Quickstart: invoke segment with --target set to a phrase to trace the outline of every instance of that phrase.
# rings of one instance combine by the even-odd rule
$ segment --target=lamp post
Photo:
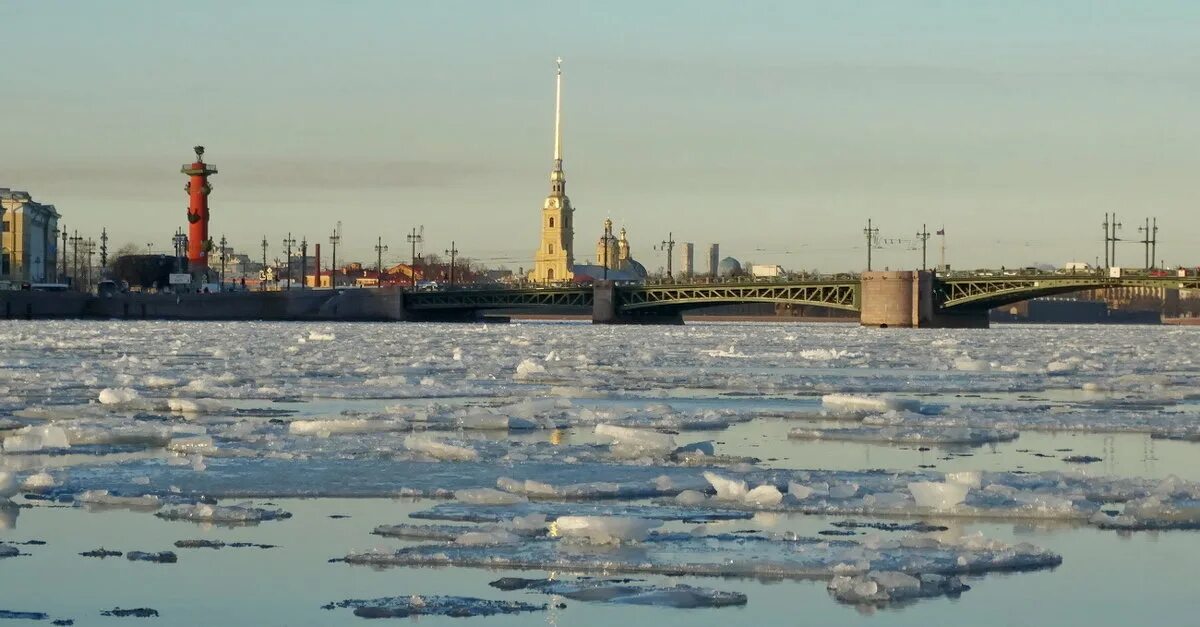
[[[287,266],[287,285],[286,289],[290,291],[292,284],[291,272],[292,270],[292,263],[291,256],[292,246],[296,243],[290,231],[287,236],[283,241],[283,245],[286,250]]]
[[[416,249],[417,244],[423,241],[423,235],[419,234],[416,228],[414,227],[411,233],[407,235],[407,239],[410,244],[412,249],[411,253],[412,259],[410,267],[411,287],[415,290],[416,282],[416,262],[417,258]]]
[[[64,224],[61,229],[62,249],[62,277],[59,281],[63,283],[62,278],[66,278],[68,268],[67,263],[67,252],[68,232]]]
[[[260,291],[266,291],[267,263],[267,256],[268,242],[265,234],[261,242],[262,254],[262,265],[260,277]]]
[[[377,243],[374,248],[377,254],[377,287],[382,288],[383,284],[382,261],[382,253],[388,251],[388,246],[382,244],[382,239],[381,236],[377,238]]]
[[[455,275],[455,261],[458,251],[453,240],[450,248],[444,252],[450,257],[449,282],[450,287],[454,287]]]
[[[73,269],[72,273],[73,287],[78,291],[79,265],[79,258],[78,251],[79,245],[83,240],[85,238],[80,237],[76,229],[70,239],[72,250],[72,263]]]
[[[869,219],[867,227],[863,232],[866,237],[867,245],[867,270],[869,273],[872,269],[872,250],[875,246],[878,238],[879,230],[877,227],[873,227],[872,219]]]
[[[332,249],[330,276],[331,288],[336,289],[337,285],[337,246],[341,238],[340,231],[341,223],[340,220],[332,233],[329,239]]]
[[[219,291],[224,292],[224,282],[226,270],[227,240],[223,233],[220,242],[221,265],[219,283]]]

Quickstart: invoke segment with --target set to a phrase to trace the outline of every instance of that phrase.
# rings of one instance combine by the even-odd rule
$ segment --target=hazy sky
[[[455,240],[462,255],[512,267],[531,265],[552,156],[553,59],[565,57],[564,155],[569,194],[577,208],[576,256],[590,258],[606,215],[629,229],[634,255],[652,269],[665,264],[653,247],[672,231],[677,242],[720,242],[723,254],[795,268],[858,269],[866,264],[862,230],[871,216],[885,238],[912,240],[922,223],[947,229],[948,262],[963,268],[1093,259],[1102,254],[1102,214],[1116,210],[1131,241],[1145,216],[1160,218],[1159,258],[1200,264],[1200,1],[828,2],[637,1],[555,2],[410,1],[302,2],[105,1],[0,3],[0,187],[21,188],[58,207],[68,227],[96,235],[107,225],[114,248],[128,241],[168,249],[171,232],[186,222],[183,165],[200,142],[221,172],[213,179],[212,234],[257,257],[264,233],[275,257],[286,232],[325,242],[338,219],[344,224],[343,258],[371,259],[377,234],[390,246],[389,260],[408,256],[404,233],[424,224],[427,251],[440,252]],[[921,254],[902,243],[876,251],[877,266],[915,267]],[[1141,244],[1123,243],[1117,261],[1141,264]],[[937,263],[937,237],[930,240],[930,262]]]

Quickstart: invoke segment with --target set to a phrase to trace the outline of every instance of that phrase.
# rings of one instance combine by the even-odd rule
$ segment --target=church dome
[[[725,257],[718,263],[717,272],[719,277],[730,277],[741,273],[742,269],[740,262],[736,259],[732,257]]]

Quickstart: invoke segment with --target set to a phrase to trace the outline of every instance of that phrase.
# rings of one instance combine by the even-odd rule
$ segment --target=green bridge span
[[[873,272],[854,279],[702,284],[643,284],[617,285],[601,282],[591,286],[501,289],[457,289],[405,293],[404,309],[418,317],[440,318],[448,314],[469,314],[496,310],[559,313],[592,313],[595,322],[676,322],[684,311],[711,306],[753,303],[765,303],[823,307],[860,312],[864,324],[883,326],[985,326],[988,309],[1033,298],[1087,290],[1126,287],[1142,287],[1168,289],[1200,289],[1200,277],[1167,277],[1133,276],[1114,278],[1096,275],[1048,275],[941,278],[927,272]]]

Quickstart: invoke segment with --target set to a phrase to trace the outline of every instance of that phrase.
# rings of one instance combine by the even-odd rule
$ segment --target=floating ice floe
[[[546,374],[546,368],[541,364],[531,359],[526,359],[518,364],[514,377],[517,380],[527,380],[534,379]]]
[[[489,600],[470,597],[435,595],[413,595],[402,597],[388,597],[362,600],[358,599],[350,599],[324,605],[322,609],[352,608],[354,615],[364,618],[400,618],[420,616],[442,616],[459,617],[486,616],[544,611],[547,606],[511,601]]]
[[[608,424],[599,424],[594,427],[594,432],[599,435],[611,438],[615,441],[610,447],[613,456],[622,459],[636,459],[644,457],[664,457],[676,449],[675,441],[673,436],[643,429],[637,429]]]
[[[660,527],[663,523],[659,520],[612,516],[560,516],[549,527],[549,536],[573,539],[579,539],[598,544],[619,544],[627,542],[638,542],[646,539],[651,530]]]
[[[597,602],[632,605],[648,605],[678,608],[710,608],[745,605],[747,601],[746,595],[741,593],[696,587],[683,584],[671,586],[658,586],[630,579],[529,579],[514,577],[505,577],[488,583],[493,587],[503,590],[530,590],[578,601]]]
[[[136,390],[129,388],[105,388],[98,394],[98,399],[101,404],[108,405],[117,405],[129,403],[138,399],[139,395]]]
[[[472,461],[478,458],[478,452],[471,448],[448,443],[428,436],[420,435],[410,435],[405,438],[404,445],[408,450],[420,453],[439,460],[458,461]]]
[[[849,414],[880,413],[892,410],[919,411],[922,405],[918,400],[883,396],[862,396],[846,394],[827,394],[821,397],[821,402],[824,409],[835,414]]]
[[[288,430],[292,435],[325,437],[342,434],[384,433],[411,431],[411,425],[405,421],[356,418],[329,418],[327,419],[302,419],[294,420],[288,423]]]
[[[246,504],[222,506],[201,503],[190,505],[174,505],[155,514],[163,519],[230,524],[253,523],[290,518],[291,514],[281,509],[258,508]]]
[[[143,561],[157,563],[176,563],[178,559],[177,555],[173,552],[169,551],[155,552],[130,551],[125,554],[126,559],[130,561]]]
[[[490,488],[473,488],[455,491],[454,498],[464,503],[491,505],[508,505],[528,501],[525,497],[515,494],[511,491],[503,491]],[[506,478],[501,478],[497,481],[505,481]]]
[[[343,559],[348,563],[381,566],[450,566],[581,572],[637,573],[707,576],[762,577],[789,579],[824,579],[839,575],[857,575],[880,571],[950,575],[1012,570],[1027,570],[1056,566],[1063,560],[1058,554],[1024,543],[1012,545],[974,535],[945,541],[931,536],[909,536],[887,540],[872,535],[860,542],[803,538],[788,535],[769,537],[734,534],[696,537],[691,534],[651,534],[635,545],[623,545],[619,552],[561,551],[558,539],[531,539],[518,544],[479,547],[439,544],[348,555]]]
[[[0,502],[7,501],[17,494],[20,490],[21,486],[18,482],[15,474],[7,471],[0,471]]]
[[[824,429],[808,428],[793,428],[788,435],[789,439],[812,440],[874,442],[901,444],[932,445],[981,445],[989,443],[1010,441],[1019,438],[1019,433],[1013,430],[960,427],[928,427],[911,425],[909,426],[865,427]]]
[[[3,453],[28,453],[71,448],[66,431],[62,427],[52,424],[47,425],[27,426],[4,435],[3,444]]]
[[[830,593],[837,600],[845,603],[879,605],[902,602],[922,598],[945,596],[957,596],[969,589],[958,577],[928,573],[913,575],[895,571],[872,571],[862,575],[833,577],[827,586]]]
[[[110,494],[108,490],[88,490],[76,496],[76,501],[84,505],[117,508],[122,508],[146,510],[155,510],[161,507],[162,503],[156,495],[122,496]]]
[[[544,520],[554,520],[563,516],[612,516],[650,519],[663,521],[706,522],[721,520],[743,520],[753,518],[754,512],[714,508],[700,508],[665,505],[609,504],[584,502],[574,503],[560,503],[540,501],[532,501],[508,505],[468,505],[455,502],[441,503],[431,508],[411,513],[410,517],[415,519],[483,523],[499,523],[539,516]]]

